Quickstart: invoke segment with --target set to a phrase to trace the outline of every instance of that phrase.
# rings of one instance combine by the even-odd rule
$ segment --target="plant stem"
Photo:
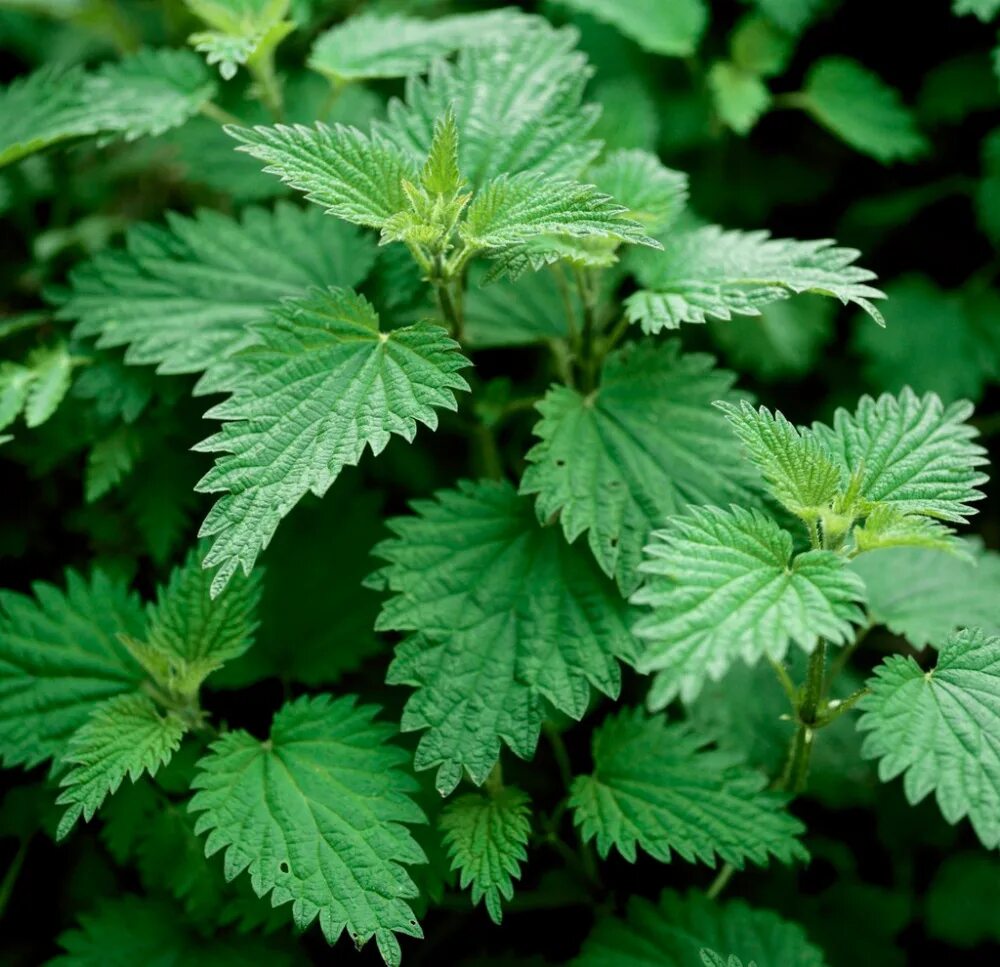
[[[2,917],[8,904],[18,877],[25,861],[32,837],[30,835],[23,838],[0,884],[0,917]]]
[[[719,871],[706,891],[706,896],[710,899],[716,899],[723,891],[735,872],[735,867],[729,863],[725,863]]]
[[[845,699],[831,701],[828,705],[823,716],[823,724],[827,725],[834,721],[852,708],[863,698],[869,694],[870,690],[866,686],[862,686]]]
[[[550,744],[557,767],[564,787],[568,791],[572,783],[572,769],[564,741],[558,731],[548,723],[544,724],[543,729]]]
[[[200,109],[200,113],[222,125],[234,124],[241,126],[245,123],[241,119],[213,102],[210,101],[203,104]]]
[[[479,465],[479,471],[482,476],[495,480],[502,480],[504,475],[501,455],[493,428],[483,423],[476,424],[475,435],[476,453]]]
[[[499,758],[484,783],[484,790],[492,797],[494,797],[503,791],[504,786],[503,781],[502,766]]]
[[[778,679],[793,709],[796,708],[798,700],[798,690],[784,665],[768,656],[768,660]]]
[[[852,642],[840,651],[836,658],[831,664],[827,674],[826,685],[827,693],[835,679],[840,675],[857,649],[873,628],[873,623],[869,617],[869,622],[859,630]]]
[[[435,289],[442,315],[447,323],[453,336],[457,341],[462,342],[464,335],[464,329],[461,317],[457,310],[447,283],[441,279],[434,282]]]
[[[588,392],[593,389],[596,381],[597,362],[594,350],[595,337],[597,330],[596,300],[588,270],[577,268],[575,272],[578,291],[583,306],[584,320],[580,343],[580,362],[583,388]]]
[[[784,789],[794,795],[800,793],[805,787],[818,718],[818,712],[822,698],[826,658],[826,642],[822,638],[809,659],[806,678],[797,710],[798,725],[792,744],[785,772],[781,784]]]

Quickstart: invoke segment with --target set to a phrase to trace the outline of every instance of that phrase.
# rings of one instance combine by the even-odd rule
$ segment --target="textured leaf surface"
[[[162,373],[201,373],[246,344],[251,324],[264,320],[272,306],[284,297],[301,294],[312,285],[356,286],[364,279],[374,262],[375,244],[359,232],[313,209],[300,209],[282,202],[272,211],[248,207],[239,220],[206,210],[191,218],[169,214],[166,227],[143,223],[128,230],[125,250],[103,252],[72,272],[70,294],[60,310],[60,317],[77,320],[76,337],[97,337],[99,347],[127,346],[126,360],[133,364],[155,364]],[[200,383],[204,393],[218,390],[218,379],[209,376]]]
[[[702,323],[711,318],[729,320],[734,315],[757,315],[763,306],[799,293],[813,292],[859,306],[881,325],[882,317],[870,300],[884,297],[882,293],[867,283],[874,279],[874,274],[853,264],[860,253],[853,249],[838,247],[830,240],[804,241],[770,238],[768,232],[725,231],[715,225],[670,234],[665,240],[663,253],[644,253],[634,259],[638,281],[643,288],[625,300],[630,321],[641,323],[644,331],[654,333],[689,322]]]
[[[637,845],[659,861],[669,862],[674,852],[689,862],[699,861],[715,867],[718,857],[741,870],[747,861],[766,866],[772,856],[785,863],[808,856],[797,839],[805,827],[784,810],[784,798],[766,790],[767,778],[728,753],[706,749],[706,742],[680,725],[668,725],[662,716],[650,717],[640,710],[628,710],[607,719],[593,738],[594,773],[574,779],[570,799],[575,821],[587,841],[596,838],[598,853],[605,858],[614,846],[629,862],[635,862]]]
[[[786,921],[771,911],[755,909],[738,900],[720,904],[694,892],[682,896],[672,891],[664,891],[657,904],[637,897],[630,900],[625,918],[606,916],[599,919],[573,967],[696,967],[701,948],[739,950],[745,959],[757,963],[759,967],[824,967],[825,959],[798,925]]]
[[[1000,554],[966,542],[971,559],[924,548],[895,548],[875,551],[858,557],[851,566],[864,580],[867,590],[870,614],[874,620],[907,639],[917,649],[929,644],[941,648],[953,633],[963,627],[980,627],[990,634],[1000,634]]]
[[[668,3],[657,0],[558,0],[561,5],[592,16],[615,27],[646,50],[657,54],[683,57],[694,53],[707,24],[708,10],[703,0],[672,0]]]
[[[913,658],[894,655],[884,660],[868,683],[871,693],[859,704],[864,714],[857,725],[866,735],[862,754],[879,760],[879,777],[885,782],[903,774],[905,795],[910,803],[916,804],[933,791],[944,818],[952,825],[967,816],[985,847],[995,850],[1000,841],[1000,637],[992,637],[977,629],[955,633],[940,650],[935,668],[925,672]]]
[[[661,233],[670,227],[684,211],[688,193],[688,179],[686,174],[664,167],[654,153],[637,149],[613,151],[597,166],[588,171],[586,178],[627,209],[629,216],[641,224],[651,234]]]
[[[543,417],[534,430],[541,441],[529,452],[520,492],[537,495],[537,512],[543,522],[556,513],[568,541],[587,531],[590,547],[604,572],[615,577],[624,593],[632,592],[639,581],[638,569],[644,544],[654,528],[689,505],[752,501],[757,478],[741,457],[737,443],[726,436],[723,418],[710,404],[719,399],[734,398],[732,373],[713,368],[713,358],[700,354],[681,355],[678,341],[659,344],[650,341],[626,347],[607,358],[598,389],[587,395],[566,387],[553,386],[538,407]]]
[[[394,519],[389,525],[397,536],[377,546],[376,554],[391,563],[380,574],[393,596],[384,604],[377,629],[419,632],[399,648],[387,680],[418,687],[404,709],[403,730],[425,729],[415,758],[418,770],[438,766],[437,788],[444,795],[455,789],[464,768],[478,785],[485,780],[498,757],[501,740],[523,759],[532,757],[547,703],[578,720],[586,711],[592,688],[615,698],[620,686],[619,659],[631,661],[636,643],[628,629],[629,608],[587,555],[566,544],[558,530],[538,526],[530,501],[519,497],[508,484],[482,482],[439,493],[436,500],[414,502],[415,516]]]
[[[472,14],[446,16],[431,20],[401,15],[367,12],[351,17],[322,34],[315,43],[308,63],[311,68],[336,79],[347,80],[406,77],[426,71],[435,59],[449,55],[459,48],[476,45],[489,45],[501,42],[513,32],[537,22],[512,8]]]
[[[707,680],[718,680],[738,657],[751,664],[767,655],[780,661],[792,641],[806,652],[812,651],[821,637],[835,643],[846,643],[853,634],[852,624],[862,623],[863,582],[845,566],[844,559],[831,551],[809,551],[793,556],[792,537],[764,514],[735,507],[728,510],[692,507],[687,516],[672,518],[666,529],[653,534],[642,570],[651,577],[632,599],[653,608],[636,626],[636,633],[648,642],[636,665],[642,672],[658,672],[648,699],[651,708],[662,708],[678,694],[687,702],[693,699]]]
[[[897,396],[861,397],[854,415],[840,407],[835,413],[832,428],[816,423],[813,430],[841,462],[846,474],[860,469],[860,497],[888,504],[905,513],[920,514],[956,523],[964,522],[975,510],[969,505],[984,498],[979,488],[988,478],[979,468],[987,462],[983,448],[972,442],[979,432],[966,422],[972,411],[972,405],[962,402],[945,406],[934,393],[919,397],[907,387]]]
[[[27,428],[36,428],[48,420],[55,412],[69,391],[72,377],[73,359],[63,342],[50,346],[41,346],[31,351],[23,364],[6,361],[0,364],[0,429],[4,429],[22,415]]]
[[[526,848],[530,831],[530,799],[516,787],[506,787],[491,795],[467,794],[451,802],[443,809],[440,820],[445,845],[452,860],[452,869],[460,871],[460,884],[463,889],[471,886],[472,902],[476,904],[485,897],[486,908],[493,922],[500,925],[502,918],[501,900],[511,900],[514,892],[513,880],[520,878],[521,865],[527,858]]]
[[[33,597],[0,591],[0,755],[6,765],[33,766],[64,752],[66,739],[85,722],[95,704],[136,688],[143,674],[116,636],[120,633],[141,637],[144,621],[141,605],[121,583],[95,571],[89,581],[68,571],[66,592],[48,584],[36,583]]]
[[[359,946],[374,936],[386,964],[396,967],[402,958],[395,933],[421,937],[406,900],[416,897],[416,888],[402,864],[422,863],[425,857],[404,824],[424,822],[423,814],[410,797],[417,784],[398,768],[408,759],[405,752],[385,742],[393,733],[391,726],[371,721],[377,708],[354,705],[354,699],[321,696],[288,703],[275,715],[269,739],[263,743],[240,729],[226,734],[213,744],[211,754],[200,761],[190,808],[199,815],[196,832],[207,832],[206,855],[225,849],[227,879],[248,870],[255,893],[264,898],[270,892],[273,905],[292,901],[295,923],[302,929],[318,917],[327,942],[334,943],[345,929]]]
[[[433,429],[437,426],[436,408],[456,409],[454,391],[468,388],[458,370],[468,365],[444,330],[425,322],[383,333],[374,309],[351,290],[331,289],[284,302],[255,333],[256,343],[240,356],[231,386],[234,395],[208,413],[226,421],[220,431],[198,446],[201,450],[224,453],[196,487],[204,493],[224,492],[203,523],[202,535],[216,538],[204,566],[221,565],[211,588],[216,595],[240,566],[248,575],[261,549],[269,542],[279,522],[308,491],[322,496],[345,466],[357,465],[366,448],[380,454],[394,433],[412,442],[419,422]]]
[[[917,127],[912,113],[905,107],[896,91],[888,86],[875,74],[850,58],[830,57],[819,61],[809,72],[803,94],[805,107],[822,124],[855,149],[884,163],[896,160],[911,160],[927,151],[928,143]]]
[[[108,795],[115,793],[126,776],[134,783],[146,772],[154,776],[159,767],[166,764],[179,746],[187,727],[181,719],[170,713],[162,714],[148,696],[141,694],[125,694],[113,698],[96,707],[85,723],[71,736],[61,762],[71,767],[60,783],[63,788],[57,800],[57,804],[68,806],[59,824],[57,836],[63,838],[81,816],[89,823]]]

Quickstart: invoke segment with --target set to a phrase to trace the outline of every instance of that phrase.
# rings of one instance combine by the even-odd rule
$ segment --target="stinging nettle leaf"
[[[654,153],[637,149],[613,151],[598,165],[588,171],[585,178],[626,208],[629,216],[643,226],[646,231],[655,235],[663,232],[674,224],[684,210],[688,194],[688,178],[686,174],[664,167]]]
[[[377,315],[366,299],[347,289],[331,289],[284,301],[254,333],[255,343],[240,354],[227,387],[233,396],[208,412],[208,416],[226,421],[220,431],[196,447],[203,451],[224,453],[196,487],[201,493],[223,493],[206,518],[200,535],[216,538],[203,564],[207,567],[221,565],[212,584],[212,595],[218,594],[240,566],[247,575],[281,520],[308,491],[322,497],[344,467],[356,465],[367,447],[377,456],[395,433],[412,442],[419,422],[435,430],[438,408],[456,410],[455,391],[469,388],[457,371],[469,364],[442,328],[425,322],[381,333]]]
[[[1000,844],[1000,753],[996,739],[1000,725],[1000,639],[978,629],[956,632],[940,650],[935,668],[925,672],[912,657],[892,655],[877,668],[868,683],[870,693],[860,703],[863,714],[857,726],[866,736],[861,754],[879,761],[879,776],[885,782],[903,774],[905,797],[914,805],[933,791],[944,818],[953,825],[967,816],[985,848],[994,849]]]
[[[277,905],[292,901],[292,915],[301,929],[318,919],[327,942],[335,943],[345,929],[358,947],[374,936],[383,959],[391,967],[398,967],[402,956],[396,934],[422,937],[407,901],[417,897],[417,889],[404,866],[427,861],[406,825],[426,821],[411,796],[418,784],[400,768],[409,756],[386,741],[394,734],[391,726],[373,721],[375,706],[355,706],[353,698],[304,697],[285,705],[275,716],[268,740],[261,742],[243,730],[228,732],[212,744],[210,754],[199,762],[190,809],[199,815],[195,832],[206,833],[206,856],[224,849],[227,880],[247,870],[255,893]]]
[[[771,105],[771,95],[766,85],[758,74],[728,62],[720,61],[713,65],[708,74],[707,79],[717,113],[725,125],[738,134],[746,136]]]
[[[661,55],[682,57],[694,54],[708,21],[708,10],[704,0],[671,0],[667,3],[660,0],[557,0],[560,4],[575,11],[588,14],[615,27],[646,50]]]
[[[636,624],[636,633],[647,642],[635,666],[642,672],[657,672],[647,700],[651,709],[663,708],[678,694],[686,703],[692,701],[707,681],[718,680],[739,657],[750,665],[765,656],[781,661],[792,641],[806,652],[812,652],[821,637],[833,643],[847,643],[863,619],[864,584],[840,556],[830,551],[812,550],[794,556],[791,536],[762,513],[737,507],[729,508],[691,508],[686,516],[672,518],[666,529],[653,533],[641,570],[650,577],[632,597],[633,603],[650,605],[653,610]]]
[[[706,748],[707,742],[681,725],[668,724],[663,716],[649,716],[641,710],[626,710],[607,719],[593,737],[594,773],[574,779],[569,800],[585,841],[596,838],[598,853],[605,858],[614,846],[628,862],[635,862],[637,845],[656,859],[669,863],[674,852],[689,862],[702,862],[714,867],[718,858],[742,870],[747,860],[765,866],[772,856],[785,864],[808,856],[797,838],[805,828],[784,809],[785,797],[766,790],[767,778],[728,753]]]

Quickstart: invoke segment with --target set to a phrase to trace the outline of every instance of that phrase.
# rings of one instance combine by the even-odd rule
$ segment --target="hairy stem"
[[[457,309],[447,282],[440,280],[435,280],[434,285],[440,308],[443,317],[447,323],[451,333],[457,341],[462,342],[464,337],[464,328],[461,316]]]
[[[824,725],[828,725],[855,706],[860,700],[870,693],[870,690],[864,685],[843,700],[834,700],[829,702],[824,712],[822,721]]]
[[[725,863],[721,868],[706,891],[706,896],[710,899],[715,899],[720,895],[727,885],[735,872],[735,867],[729,863]]]
[[[794,795],[803,791],[806,783],[820,705],[822,699],[826,660],[826,642],[822,638],[809,659],[806,680],[803,686],[797,710],[798,724],[781,784],[783,788]]]

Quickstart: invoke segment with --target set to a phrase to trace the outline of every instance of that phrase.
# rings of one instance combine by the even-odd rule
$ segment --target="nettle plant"
[[[949,823],[968,818],[986,848],[1000,846],[1000,642],[944,594],[907,602],[897,592],[941,557],[967,564],[983,552],[957,536],[986,480],[968,406],[905,390],[838,409],[831,423],[800,427],[748,398],[707,354],[683,351],[683,325],[758,314],[768,304],[813,292],[859,307],[881,324],[871,274],[832,241],[792,241],[704,224],[686,208],[687,178],[643,150],[606,151],[591,135],[598,111],[582,101],[589,70],[574,33],[519,14],[396,23],[407,44],[360,51],[351,38],[373,36],[350,20],[318,43],[313,58],[335,80],[409,75],[404,96],[366,130],[341,124],[228,126],[239,147],[317,206],[248,207],[238,218],[210,211],[130,228],[124,248],[104,250],[75,270],[57,311],[100,350],[125,346],[127,364],[200,375],[197,392],[225,395],[206,415],[222,425],[195,449],[218,455],[196,490],[216,495],[197,544],[146,605],[121,581],[99,571],[0,599],[0,751],[7,766],[53,765],[62,838],[102,811],[115,853],[152,868],[198,922],[180,926],[165,901],[130,898],[100,908],[64,939],[71,963],[134,936],[214,963],[262,955],[272,941],[229,936],[219,926],[268,924],[288,908],[300,929],[317,920],[327,940],[374,941],[390,966],[451,873],[498,924],[525,863],[550,850],[590,895],[601,896],[599,856],[700,864],[717,870],[707,888],[633,901],[624,916],[605,909],[576,961],[581,967],[657,963],[821,965],[824,956],[797,925],[720,895],[735,870],[808,861],[804,824],[789,810],[829,729],[856,728],[885,782],[901,775],[911,804],[933,793]],[[305,693],[278,708],[266,737],[226,726],[204,688],[252,648],[264,575],[256,560],[302,497],[325,494],[342,472],[442,417],[470,444],[463,477],[390,520],[367,585],[383,593],[375,628],[397,641],[385,681],[409,690],[401,722],[357,695]],[[281,109],[271,57],[286,28],[285,5],[269,5],[250,28],[202,2],[194,7],[214,30],[192,41],[229,75],[248,64],[264,102]],[[889,654],[864,683],[849,660],[878,623],[938,649],[936,664]],[[494,346],[545,352],[545,395],[477,371]],[[533,802],[513,777],[531,770],[543,732],[564,786],[555,802]],[[593,726],[591,771],[573,767],[562,735]],[[778,751],[765,766],[746,736],[757,724]],[[345,536],[360,491],[342,498]],[[421,796],[417,776],[430,774],[440,798]],[[222,852],[226,886],[204,858]],[[381,311],[356,290],[372,279]],[[397,733],[419,734],[413,754]],[[624,677],[637,700],[620,704]]]

